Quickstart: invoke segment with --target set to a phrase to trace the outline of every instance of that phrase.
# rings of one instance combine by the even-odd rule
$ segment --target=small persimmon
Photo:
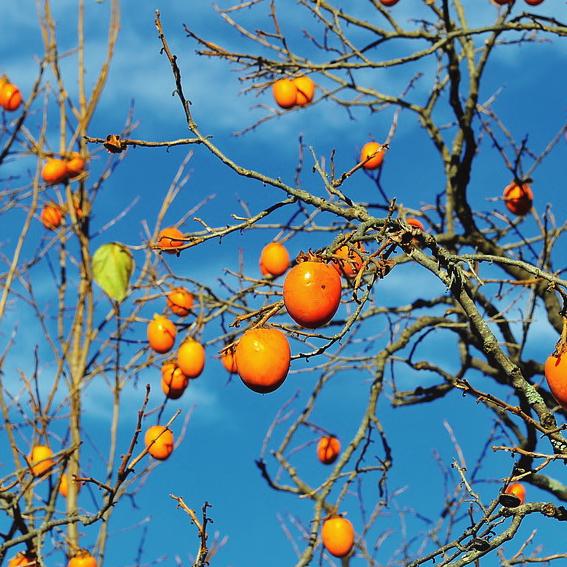
[[[9,560],[8,567],[37,567],[37,558],[34,552],[28,551],[19,551],[14,557]]]
[[[170,291],[167,296],[167,306],[174,314],[181,316],[185,316],[189,314],[194,303],[193,296],[188,290],[182,287],[177,287]]]
[[[176,337],[176,328],[170,319],[162,315],[155,315],[153,319],[149,324],[147,330],[148,341],[152,349],[161,354],[168,352],[174,345]]]
[[[174,227],[167,227],[160,231],[157,238],[157,246],[163,251],[170,254],[175,254],[179,252],[179,248],[184,245],[184,235],[180,230]]]
[[[547,358],[544,367],[544,371],[545,377],[552,395],[560,406],[567,410],[567,352],[558,356],[552,355]]]
[[[96,567],[96,560],[88,550],[84,549],[79,551],[68,561],[68,567]]]
[[[167,361],[162,366],[162,382],[161,380],[162,389],[167,397],[171,399],[177,399],[181,397],[185,390],[188,384],[188,377],[184,374],[175,361]]]
[[[544,0],[525,0],[526,3],[531,6],[536,6],[542,3],[543,3]]]
[[[17,110],[20,105],[22,101],[22,97],[21,93],[17,87],[13,84],[7,81],[0,87],[0,104],[5,110],[9,111],[13,111]]]
[[[61,224],[62,219],[63,215],[60,207],[52,204],[48,204],[43,207],[41,214],[41,220],[44,227],[49,230],[56,230]]]
[[[272,87],[274,99],[279,106],[286,109],[292,107],[296,104],[297,96],[297,88],[292,80],[286,78],[280,79],[275,82]]]
[[[527,184],[519,185],[513,182],[504,189],[504,198],[506,206],[513,214],[520,216],[526,215],[532,207],[533,199],[533,194],[531,189]]]
[[[224,367],[229,373],[233,374],[237,373],[236,355],[235,349],[231,347],[223,352],[221,359],[222,363]]]
[[[291,352],[288,340],[284,333],[278,329],[261,327],[247,330],[240,339],[236,351],[236,363],[238,373],[243,383],[250,389],[259,393],[269,393],[274,391],[282,385],[287,376],[291,361]]]
[[[390,7],[396,4],[399,0],[380,0],[381,3],[385,6]]]
[[[289,266],[289,255],[287,250],[280,242],[271,242],[264,247],[261,253],[259,264],[261,272],[264,275],[270,274],[275,277],[279,276],[285,273]]]
[[[503,5],[508,4],[513,2],[515,0],[493,0],[493,4],[494,3],[498,5]]]
[[[177,364],[181,371],[189,378],[197,378],[203,371],[205,364],[205,349],[199,342],[192,338],[187,338],[179,347],[177,357]]]
[[[174,445],[174,438],[172,432],[164,426],[156,425],[148,429],[145,435],[145,445],[150,455],[159,460],[165,460],[170,456],[173,451]]]
[[[334,255],[338,257],[337,259],[333,259],[331,264],[340,275],[347,277],[355,276],[360,270],[363,264],[363,260],[360,255],[347,245],[343,245],[334,252]],[[354,247],[363,252],[365,251],[363,244],[359,240],[353,244]]]
[[[283,290],[284,303],[290,317],[301,326],[312,329],[319,328],[330,321],[339,307],[341,296],[341,279],[339,273],[330,265],[315,261],[305,261],[299,263],[288,272],[284,281]]]
[[[424,226],[422,222],[421,221],[417,219],[412,217],[408,217],[406,220],[406,223],[411,226],[419,229],[423,231],[424,230]]]
[[[48,473],[52,469],[54,462],[52,457],[53,453],[49,447],[44,445],[37,445],[33,447],[29,456],[29,460],[32,466],[32,471],[34,476],[38,477]]]
[[[334,556],[341,558],[349,554],[354,544],[354,529],[351,522],[347,519],[339,516],[335,516],[324,521],[321,532],[324,547]]]
[[[505,506],[511,508],[516,507],[522,505],[525,501],[525,487],[521,483],[515,482],[508,485],[505,491],[505,493],[500,496],[500,503]]]
[[[360,162],[363,162],[363,168],[369,170],[373,170],[379,168],[382,164],[384,157],[385,151],[382,145],[376,142],[369,142],[364,145],[361,152]]]
[[[62,496],[66,498],[68,493],[68,489],[69,483],[68,484],[67,474],[63,474],[59,487],[59,492]],[[75,481],[74,483],[77,487],[77,492],[79,492],[82,484],[80,481]]]
[[[50,158],[42,168],[42,177],[45,182],[51,184],[56,184],[65,182],[68,176],[67,167],[66,163],[62,160],[54,158]]]
[[[84,160],[79,153],[75,152],[71,154],[71,156],[66,162],[67,174],[69,177],[74,178],[80,175],[84,170]]]
[[[311,78],[305,76],[301,76],[296,78],[292,81],[295,86],[297,90],[296,105],[303,106],[311,102],[313,98],[315,89],[315,85]]]
[[[335,436],[331,435],[326,435],[319,440],[317,447],[317,456],[321,463],[326,464],[331,464],[335,462],[340,452],[340,442]]]

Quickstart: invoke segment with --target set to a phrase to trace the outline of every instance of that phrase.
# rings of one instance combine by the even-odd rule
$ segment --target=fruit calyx
[[[296,259],[297,264],[305,262],[311,262],[326,263],[326,261],[321,255],[316,253],[310,249],[307,253],[300,251]]]

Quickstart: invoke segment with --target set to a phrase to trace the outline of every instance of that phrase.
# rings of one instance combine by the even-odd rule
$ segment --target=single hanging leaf
[[[129,280],[134,268],[134,259],[129,249],[124,245],[118,242],[114,242],[103,245],[97,249],[93,256],[93,273],[94,279],[97,283],[106,293],[111,298],[119,302],[123,301],[125,297],[129,282]]]

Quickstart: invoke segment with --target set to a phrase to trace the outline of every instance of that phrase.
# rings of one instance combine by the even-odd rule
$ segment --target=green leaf
[[[111,298],[119,302],[123,301],[125,297],[129,282],[129,280],[134,268],[134,259],[129,249],[124,245],[118,242],[114,242],[103,245],[97,249],[93,256],[93,275],[96,282],[106,293]]]

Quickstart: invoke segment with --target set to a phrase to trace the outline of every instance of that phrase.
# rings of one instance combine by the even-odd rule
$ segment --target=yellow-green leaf
[[[93,256],[93,275],[96,282],[106,293],[111,298],[119,302],[123,301],[126,295],[130,277],[134,268],[134,259],[129,249],[124,245],[118,242],[114,242],[103,245],[97,249]]]

